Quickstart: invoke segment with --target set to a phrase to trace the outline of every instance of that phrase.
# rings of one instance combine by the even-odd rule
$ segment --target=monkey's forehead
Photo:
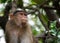
[[[27,12],[23,10],[17,10],[12,14],[14,15],[18,12],[23,12],[27,14]]]

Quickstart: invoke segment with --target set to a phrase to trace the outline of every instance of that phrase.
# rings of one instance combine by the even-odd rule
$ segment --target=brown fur
[[[31,29],[30,26],[28,24],[25,24],[25,25],[21,25],[22,27],[17,26],[14,22],[13,20],[8,21],[6,25],[6,41],[7,43],[27,43],[28,42],[28,43],[33,43],[33,37],[32,37],[32,32],[31,32]],[[20,42],[22,41],[25,40],[24,38],[26,37],[26,40],[27,42],[24,41],[24,42]],[[28,42],[29,41],[29,42]]]

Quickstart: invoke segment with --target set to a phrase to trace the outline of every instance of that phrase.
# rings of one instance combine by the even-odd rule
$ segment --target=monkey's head
[[[13,19],[14,21],[17,25],[25,24],[24,25],[27,23],[27,13],[23,10],[19,9],[21,10],[17,10],[13,13],[12,17],[12,21]]]

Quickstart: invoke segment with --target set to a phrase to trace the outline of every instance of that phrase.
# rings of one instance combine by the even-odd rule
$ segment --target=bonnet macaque
[[[12,14],[10,14],[10,21],[9,19],[6,25],[6,43],[36,43],[36,41],[34,41],[34,40],[31,29],[28,23],[27,17],[27,13],[23,10],[17,10]]]

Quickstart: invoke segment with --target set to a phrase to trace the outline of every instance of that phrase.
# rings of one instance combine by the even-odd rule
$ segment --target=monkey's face
[[[24,12],[17,12],[15,16],[15,22],[18,24],[16,25],[26,24],[27,22],[27,14]]]

